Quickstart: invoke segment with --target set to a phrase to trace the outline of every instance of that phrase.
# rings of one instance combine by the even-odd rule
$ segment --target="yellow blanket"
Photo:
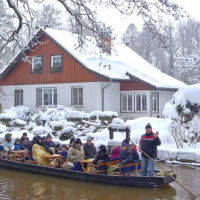
[[[47,159],[42,156],[46,156],[50,155],[45,149],[44,147],[37,144],[34,144],[32,150],[33,157],[37,164],[37,165],[46,166],[48,165]]]

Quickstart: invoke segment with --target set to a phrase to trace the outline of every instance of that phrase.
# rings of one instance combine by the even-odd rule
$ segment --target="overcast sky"
[[[200,0],[172,0],[170,1],[176,3],[182,7],[194,18],[200,21]]]
[[[111,9],[105,10],[105,7],[100,13],[100,19],[105,22],[107,23],[105,24],[112,26],[115,30],[116,32],[119,36],[121,38],[123,34],[126,30],[129,24],[132,22],[140,29],[142,26],[141,24],[143,23],[142,19],[132,16],[125,19],[126,20],[122,19],[122,16],[120,16],[118,11],[113,9],[112,11]],[[193,18],[200,21],[200,0],[169,0],[169,1],[177,4],[180,6]]]

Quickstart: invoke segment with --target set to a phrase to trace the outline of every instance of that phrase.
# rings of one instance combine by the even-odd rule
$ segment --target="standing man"
[[[158,147],[161,143],[159,136],[158,138],[159,133],[158,131],[155,133],[152,132],[152,128],[150,124],[151,123],[148,123],[145,128],[146,129],[146,133],[142,135],[141,140],[140,138],[140,142],[139,149],[141,153],[142,151],[141,157],[142,155],[142,162],[141,166],[142,170],[142,176],[147,176],[147,171],[149,167],[149,176],[154,176],[154,162],[156,158],[157,156],[157,145]],[[153,161],[144,154],[144,152],[150,157],[154,160],[154,161]]]

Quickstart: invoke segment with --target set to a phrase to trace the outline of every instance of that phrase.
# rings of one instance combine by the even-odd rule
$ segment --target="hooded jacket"
[[[112,159],[116,158],[120,158],[120,153],[119,155],[120,149],[118,146],[116,146],[114,147],[113,148],[111,152],[110,157]]]
[[[68,151],[67,159],[71,162],[75,163],[76,162],[85,158],[85,155],[84,150],[82,145],[79,150],[78,148],[77,150],[77,147],[75,143],[75,141],[74,141]]]
[[[103,148],[99,150],[95,156],[95,158],[92,162],[92,164],[97,165],[98,161],[101,160],[109,160],[110,158],[107,152],[107,151],[106,147],[104,150]]]

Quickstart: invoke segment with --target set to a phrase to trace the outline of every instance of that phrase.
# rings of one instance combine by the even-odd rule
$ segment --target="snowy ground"
[[[163,160],[167,162],[174,163],[179,163],[183,162],[186,164],[200,166],[200,143],[197,143],[196,148],[190,147],[186,143],[182,149],[177,149],[175,142],[173,138],[170,133],[170,124],[171,122],[169,118],[165,119],[148,117],[139,118],[134,120],[130,120],[126,121],[125,125],[131,128],[131,140],[138,146],[141,135],[145,133],[145,126],[147,123],[151,123],[154,132],[159,131],[159,135],[162,144],[158,148],[158,159]],[[81,138],[84,143],[87,137],[94,137],[93,142],[97,148],[102,144],[108,145],[108,143],[119,144],[125,139],[125,133],[118,132],[114,134],[114,139],[111,141],[109,138],[109,129],[103,129],[95,133],[88,132],[85,136],[81,136],[77,135],[75,136]],[[34,137],[33,133],[30,133],[24,130],[16,131],[12,130],[12,136],[13,140],[18,137],[19,138],[22,136],[23,132],[27,132],[30,140]],[[68,144],[70,140],[61,141],[57,138],[52,139],[57,143],[64,143]],[[0,133],[0,142],[2,142],[6,133],[7,132]],[[4,125],[0,125],[0,127],[2,130]],[[41,134],[44,135],[46,134]]]

